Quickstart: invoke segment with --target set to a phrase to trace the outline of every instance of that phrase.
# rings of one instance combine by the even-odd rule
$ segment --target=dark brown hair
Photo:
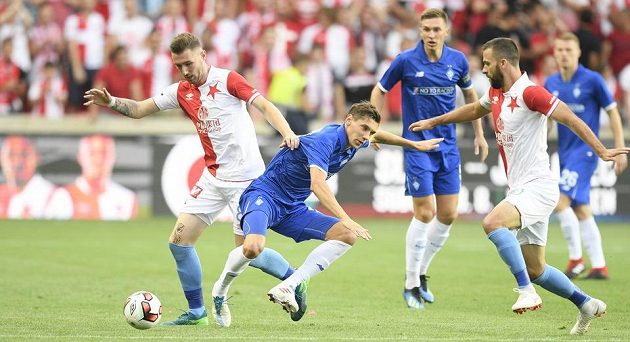
[[[498,60],[502,59],[506,59],[511,65],[515,66],[519,66],[519,54],[518,49],[516,45],[512,39],[503,37],[498,37],[500,38],[495,38],[485,43],[482,47],[482,52],[490,48],[494,57]]]
[[[181,33],[174,37],[170,44],[170,51],[175,54],[179,54],[183,53],[186,49],[193,49],[197,47],[201,47],[201,43],[197,37],[191,33],[185,32],[186,33]]]
[[[367,118],[373,119],[375,122],[380,124],[381,120],[381,116],[377,109],[368,101],[362,101],[352,105],[347,113],[351,115],[356,119]]]

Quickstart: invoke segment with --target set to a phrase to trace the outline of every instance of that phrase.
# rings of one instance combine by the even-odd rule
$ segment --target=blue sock
[[[545,265],[545,268],[542,274],[537,278],[532,281],[545,289],[557,295],[568,299],[572,302],[579,308],[591,298],[584,293],[563,273],[557,269],[549,265]]]
[[[530,285],[530,280],[526,270],[525,262],[518,241],[512,232],[511,232],[506,228],[500,228],[493,231],[486,236],[494,243],[502,259],[509,267],[516,279],[519,288],[523,288]]]
[[[195,249],[193,246],[183,246],[169,243],[169,247],[174,257],[177,266],[177,270],[183,290],[189,306],[189,312],[198,317],[205,310],[203,298],[202,285],[202,276],[201,265]]]
[[[294,269],[290,266],[287,260],[280,254],[276,251],[270,248],[265,247],[261,254],[258,255],[250,264],[250,266],[257,268],[268,274],[269,274],[281,280],[284,280],[294,273]]]

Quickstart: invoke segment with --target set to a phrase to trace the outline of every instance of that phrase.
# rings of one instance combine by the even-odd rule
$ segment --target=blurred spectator
[[[56,63],[60,63],[60,57],[64,51],[64,42],[61,28],[54,20],[53,6],[46,2],[39,5],[36,25],[32,27],[29,33],[30,41],[30,50],[33,57],[33,71],[31,79],[35,78],[43,69],[44,65],[48,62]]]
[[[4,139],[0,153],[0,163],[5,179],[5,183],[0,185],[0,219],[7,218],[43,218],[48,203],[55,187],[52,183],[46,180],[36,172],[39,161],[39,156],[32,142],[23,136],[8,136]]]
[[[307,101],[310,105],[309,112],[313,113],[315,117],[327,122],[333,121],[335,117],[333,105],[334,83],[334,79],[331,67],[326,62],[322,45],[315,44],[309,56],[308,70],[306,74],[307,81],[306,90]]]
[[[139,12],[137,0],[124,0],[124,15],[120,17],[112,17],[108,23],[105,55],[108,55],[115,47],[120,45],[126,47],[131,61],[138,60],[137,54],[141,53],[141,48],[150,33],[153,29],[153,22],[148,18]]]
[[[630,128],[630,63],[620,72],[618,79],[620,91],[621,102],[622,106],[621,105],[621,110],[625,116],[625,123],[629,130]]]
[[[251,74],[253,79],[252,83],[262,94],[267,95],[272,73],[284,70],[291,66],[291,61],[283,45],[278,42],[276,38],[276,27],[270,25],[262,28],[261,35],[256,42],[252,50],[251,65]]]
[[[613,22],[613,30],[604,42],[604,54],[613,70],[614,75],[618,75],[623,68],[630,63],[630,9],[625,10],[614,14],[616,18]]]
[[[592,70],[601,70],[602,64],[601,57],[602,49],[602,45],[599,37],[596,36],[592,28],[594,24],[594,14],[591,9],[585,8],[580,11],[579,18],[579,26],[575,33],[579,40],[579,44],[582,52],[579,58],[579,63]]]
[[[5,1],[0,0],[0,41],[10,38],[13,44],[13,48],[11,58],[14,63],[18,66],[23,73],[28,73],[31,68],[31,58],[29,48],[28,29],[33,25],[33,20],[28,10],[25,6],[22,0],[17,0]]]
[[[183,8],[180,0],[166,0],[163,7],[163,15],[157,20],[156,25],[157,30],[161,33],[161,46],[163,51],[169,51],[169,45],[171,41],[178,33],[185,32],[190,32],[191,28],[183,14]]]
[[[206,23],[202,37],[211,39],[212,46],[212,50],[207,50],[208,64],[227,69],[237,69],[239,64],[237,44],[240,36],[240,29],[235,19],[237,12],[237,2],[229,0],[216,0],[215,5],[215,17],[211,21]]]
[[[307,84],[306,75],[308,64],[308,60],[305,55],[297,54],[293,59],[293,66],[273,74],[269,89],[268,99],[277,106],[284,115],[291,128],[297,135],[309,133],[308,124],[309,117],[307,112],[309,108],[305,94],[305,89]]]
[[[21,86],[20,71],[16,64],[15,65],[11,59],[12,49],[12,39],[6,39],[2,41],[2,54],[0,57],[0,115],[6,115],[21,109],[20,99],[19,95]]]
[[[265,30],[268,30],[275,21],[276,17],[274,10],[274,0],[253,0],[246,2],[245,10],[236,18],[241,33],[238,44],[239,56],[240,63],[242,67],[247,68],[251,67],[254,58],[255,50],[260,40],[264,40]],[[254,86],[261,92],[260,87]],[[275,43],[275,32],[273,32],[274,40]]]
[[[336,121],[342,121],[351,105],[363,101],[369,101],[372,90],[377,81],[374,74],[368,71],[365,65],[365,50],[361,47],[356,46],[351,53],[350,69],[347,76],[335,84],[335,105],[337,116]]]
[[[74,182],[56,190],[51,199],[47,214],[50,218],[61,219],[92,219],[115,220],[128,220],[136,217],[138,208],[137,196],[134,192],[115,182],[111,178],[116,156],[114,140],[109,136],[95,135],[81,138],[77,157],[82,173]]]
[[[137,60],[131,63],[139,68],[144,98],[147,98],[159,95],[161,91],[173,83],[174,75],[177,71],[174,67],[169,53],[162,51],[160,46],[161,40],[160,34],[157,30],[153,30],[146,39],[142,48],[138,49],[139,53],[135,54]]]
[[[129,63],[128,53],[126,48],[122,46],[117,46],[111,53],[110,58],[110,62],[106,65],[96,74],[94,82],[94,88],[101,89],[106,88],[112,96],[140,100],[144,99],[143,94],[140,72]],[[96,115],[98,111],[98,106],[91,106],[92,115]]]
[[[77,13],[69,16],[66,21],[64,27],[64,34],[65,38],[68,43],[68,55],[70,63],[69,86],[69,109],[72,111],[84,111],[83,103],[84,101],[83,96],[85,92],[93,87],[94,78],[98,70],[102,67],[104,60],[104,49],[105,21],[102,15],[95,12],[96,0],[83,0],[79,4]]]
[[[66,83],[60,75],[57,66],[52,62],[46,62],[41,72],[37,74],[37,78],[31,84],[28,93],[28,99],[32,104],[32,115],[36,117],[40,117],[48,119],[58,119],[64,117],[64,105],[67,100],[68,93]]]

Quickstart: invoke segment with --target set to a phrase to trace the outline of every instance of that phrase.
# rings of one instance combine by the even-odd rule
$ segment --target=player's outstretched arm
[[[262,96],[257,96],[252,102],[255,108],[262,112],[267,122],[282,135],[283,139],[281,146],[286,146],[293,150],[299,146],[299,137],[293,132],[288,123],[281,113],[278,108],[265,98]]]
[[[474,138],[473,142],[474,146],[474,154],[479,155],[482,162],[487,158],[489,150],[488,144],[485,138],[481,118],[472,121],[472,125],[474,130]],[[462,90],[465,100],[466,104],[478,102],[478,98],[474,88],[470,87],[472,88]]]
[[[371,143],[379,143],[406,147],[414,149],[421,151],[429,151],[435,149],[439,147],[439,143],[445,139],[443,138],[438,138],[420,141],[415,141],[409,140],[389,132],[382,130],[378,130],[371,138]]]
[[[630,152],[630,148],[626,147],[622,147],[610,149],[607,149],[587,125],[578,117],[574,114],[564,102],[560,101],[557,107],[551,114],[555,120],[568,127],[594,150],[600,158],[606,161],[615,160],[616,156]]]
[[[159,109],[153,100],[154,99],[146,99],[142,101],[137,101],[129,99],[115,97],[111,96],[105,88],[99,89],[94,88],[86,91],[84,98],[88,101],[83,104],[86,106],[93,104],[103,107],[108,107],[130,118],[138,119],[159,111]]]
[[[385,100],[385,94],[381,88],[377,85],[375,85],[371,93],[370,100],[371,104],[380,112],[383,108]]]
[[[311,166],[310,168],[311,182],[311,190],[319,200],[322,205],[336,217],[339,218],[346,228],[352,231],[357,236],[367,240],[371,239],[369,232],[359,224],[352,220],[338,202],[330,188],[326,182],[327,173],[317,167]]]
[[[440,125],[452,123],[469,122],[481,118],[491,111],[481,106],[478,100],[476,102],[464,105],[450,112],[430,119],[422,120],[413,123],[408,127],[412,131],[417,131],[428,130]]]

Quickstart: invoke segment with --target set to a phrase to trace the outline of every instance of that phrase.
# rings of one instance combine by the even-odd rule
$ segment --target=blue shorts
[[[590,203],[591,178],[596,170],[598,163],[598,156],[594,154],[590,156],[584,155],[576,156],[574,155],[569,158],[560,161],[560,179],[559,181],[560,193],[565,195],[571,199],[571,206],[584,205]]]
[[[425,152],[404,150],[404,161],[406,177],[405,182],[405,195],[415,197],[423,197],[434,194],[437,195],[445,195],[458,194],[460,190],[461,177],[460,162],[460,158],[458,149],[454,148],[445,151],[437,152]]]
[[[314,239],[321,240],[325,240],[325,235],[332,226],[339,222],[338,218],[325,215],[314,209],[307,207],[304,202],[300,202],[286,203],[278,200],[278,196],[259,189],[248,188],[241,196],[239,204],[239,212],[236,218],[240,220],[244,235],[253,234],[266,235],[267,228],[269,228],[284,236],[289,237],[298,242]],[[263,225],[247,224],[246,219],[248,214],[258,210],[266,215],[267,221],[267,227]]]

